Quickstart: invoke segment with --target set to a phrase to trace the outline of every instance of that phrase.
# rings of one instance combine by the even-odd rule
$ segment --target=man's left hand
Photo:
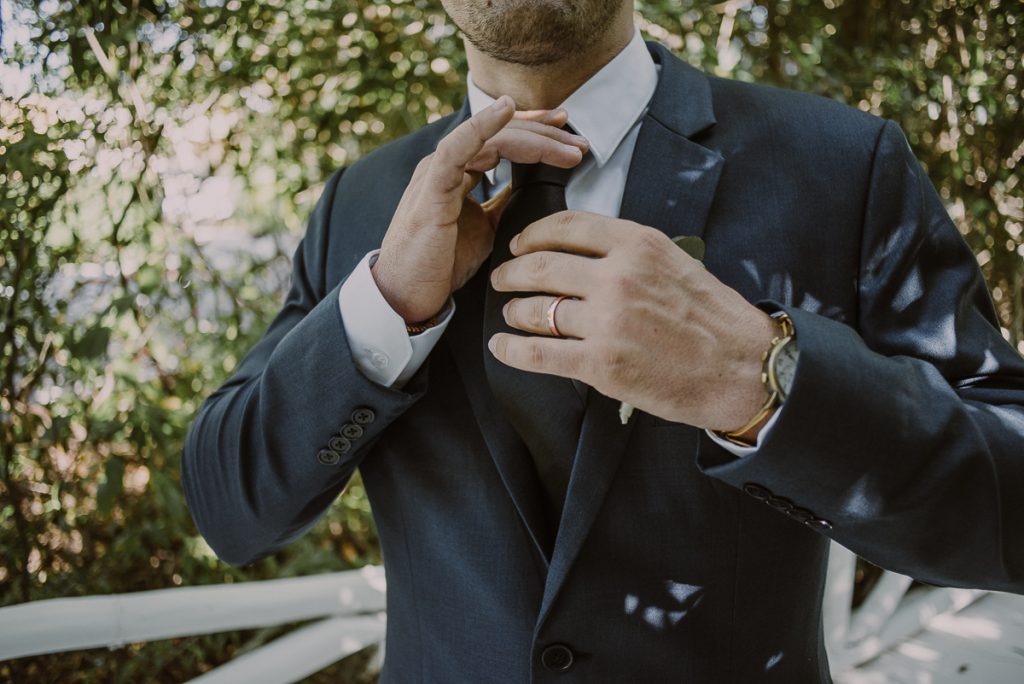
[[[492,271],[491,282],[496,290],[528,293],[507,303],[503,315],[509,325],[533,335],[495,334],[489,342],[496,359],[515,368],[579,379],[610,398],[622,400],[661,418],[716,430],[736,430],[751,420],[768,398],[760,379],[761,357],[777,330],[773,319],[714,276],[659,230],[629,221],[580,211],[563,211],[534,222],[511,240],[513,258]],[[545,313],[558,295],[572,296],[558,304],[555,323],[563,338],[552,336]]]

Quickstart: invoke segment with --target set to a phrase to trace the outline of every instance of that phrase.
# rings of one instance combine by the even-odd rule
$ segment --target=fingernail
[[[565,144],[564,143],[563,147],[566,151],[574,154],[578,154],[582,155],[582,152],[578,146]]]
[[[519,234],[514,235],[510,242],[510,251],[515,252],[519,239]]]
[[[495,112],[499,112],[503,111],[509,107],[512,103],[511,96],[503,95],[491,105]]]
[[[488,341],[487,345],[492,354],[496,354],[496,344],[495,337],[492,336]]]

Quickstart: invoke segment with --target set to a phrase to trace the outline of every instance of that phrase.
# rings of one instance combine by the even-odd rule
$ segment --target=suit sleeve
[[[347,341],[338,304],[341,282],[327,292],[325,269],[329,238],[340,229],[330,225],[333,199],[343,173],[339,170],[329,180],[294,256],[291,284],[282,307],[259,342],[246,355],[233,376],[204,401],[187,434],[183,451],[181,473],[186,501],[198,529],[220,558],[233,565],[245,565],[268,555],[304,534],[322,515],[345,486],[357,466],[388,425],[426,393],[429,358],[401,390],[374,383],[359,370]]]
[[[794,383],[773,430],[757,452],[738,461],[703,437],[697,463],[704,472],[763,499],[878,565],[935,584],[1024,593],[1024,438],[1024,359],[1001,337],[995,312],[976,260],[949,217],[898,127],[887,121],[877,139],[864,215],[858,291],[859,311],[855,327],[778,302],[760,302],[761,307],[785,309],[793,319],[801,350]]]

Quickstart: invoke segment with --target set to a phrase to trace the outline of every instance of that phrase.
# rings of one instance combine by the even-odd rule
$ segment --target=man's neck
[[[631,40],[634,30],[631,4],[626,4],[608,32],[594,42],[590,50],[558,62],[537,66],[526,66],[503,61],[484,54],[467,41],[464,41],[468,65],[476,85],[487,94],[496,98],[507,93],[514,99],[517,110],[548,109],[556,107],[618,54]]]

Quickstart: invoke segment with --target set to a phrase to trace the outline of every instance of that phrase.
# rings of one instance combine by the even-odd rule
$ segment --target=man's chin
[[[485,7],[451,0],[443,3],[449,11],[449,15],[476,49],[492,58],[506,62],[529,66],[543,66],[570,60],[585,52],[608,31],[621,5],[620,0],[490,0]]]
[[[485,41],[471,41],[474,46],[481,52],[494,59],[524,66],[544,66],[564,61],[572,55],[573,51],[567,48],[566,44],[536,41],[501,44]]]

